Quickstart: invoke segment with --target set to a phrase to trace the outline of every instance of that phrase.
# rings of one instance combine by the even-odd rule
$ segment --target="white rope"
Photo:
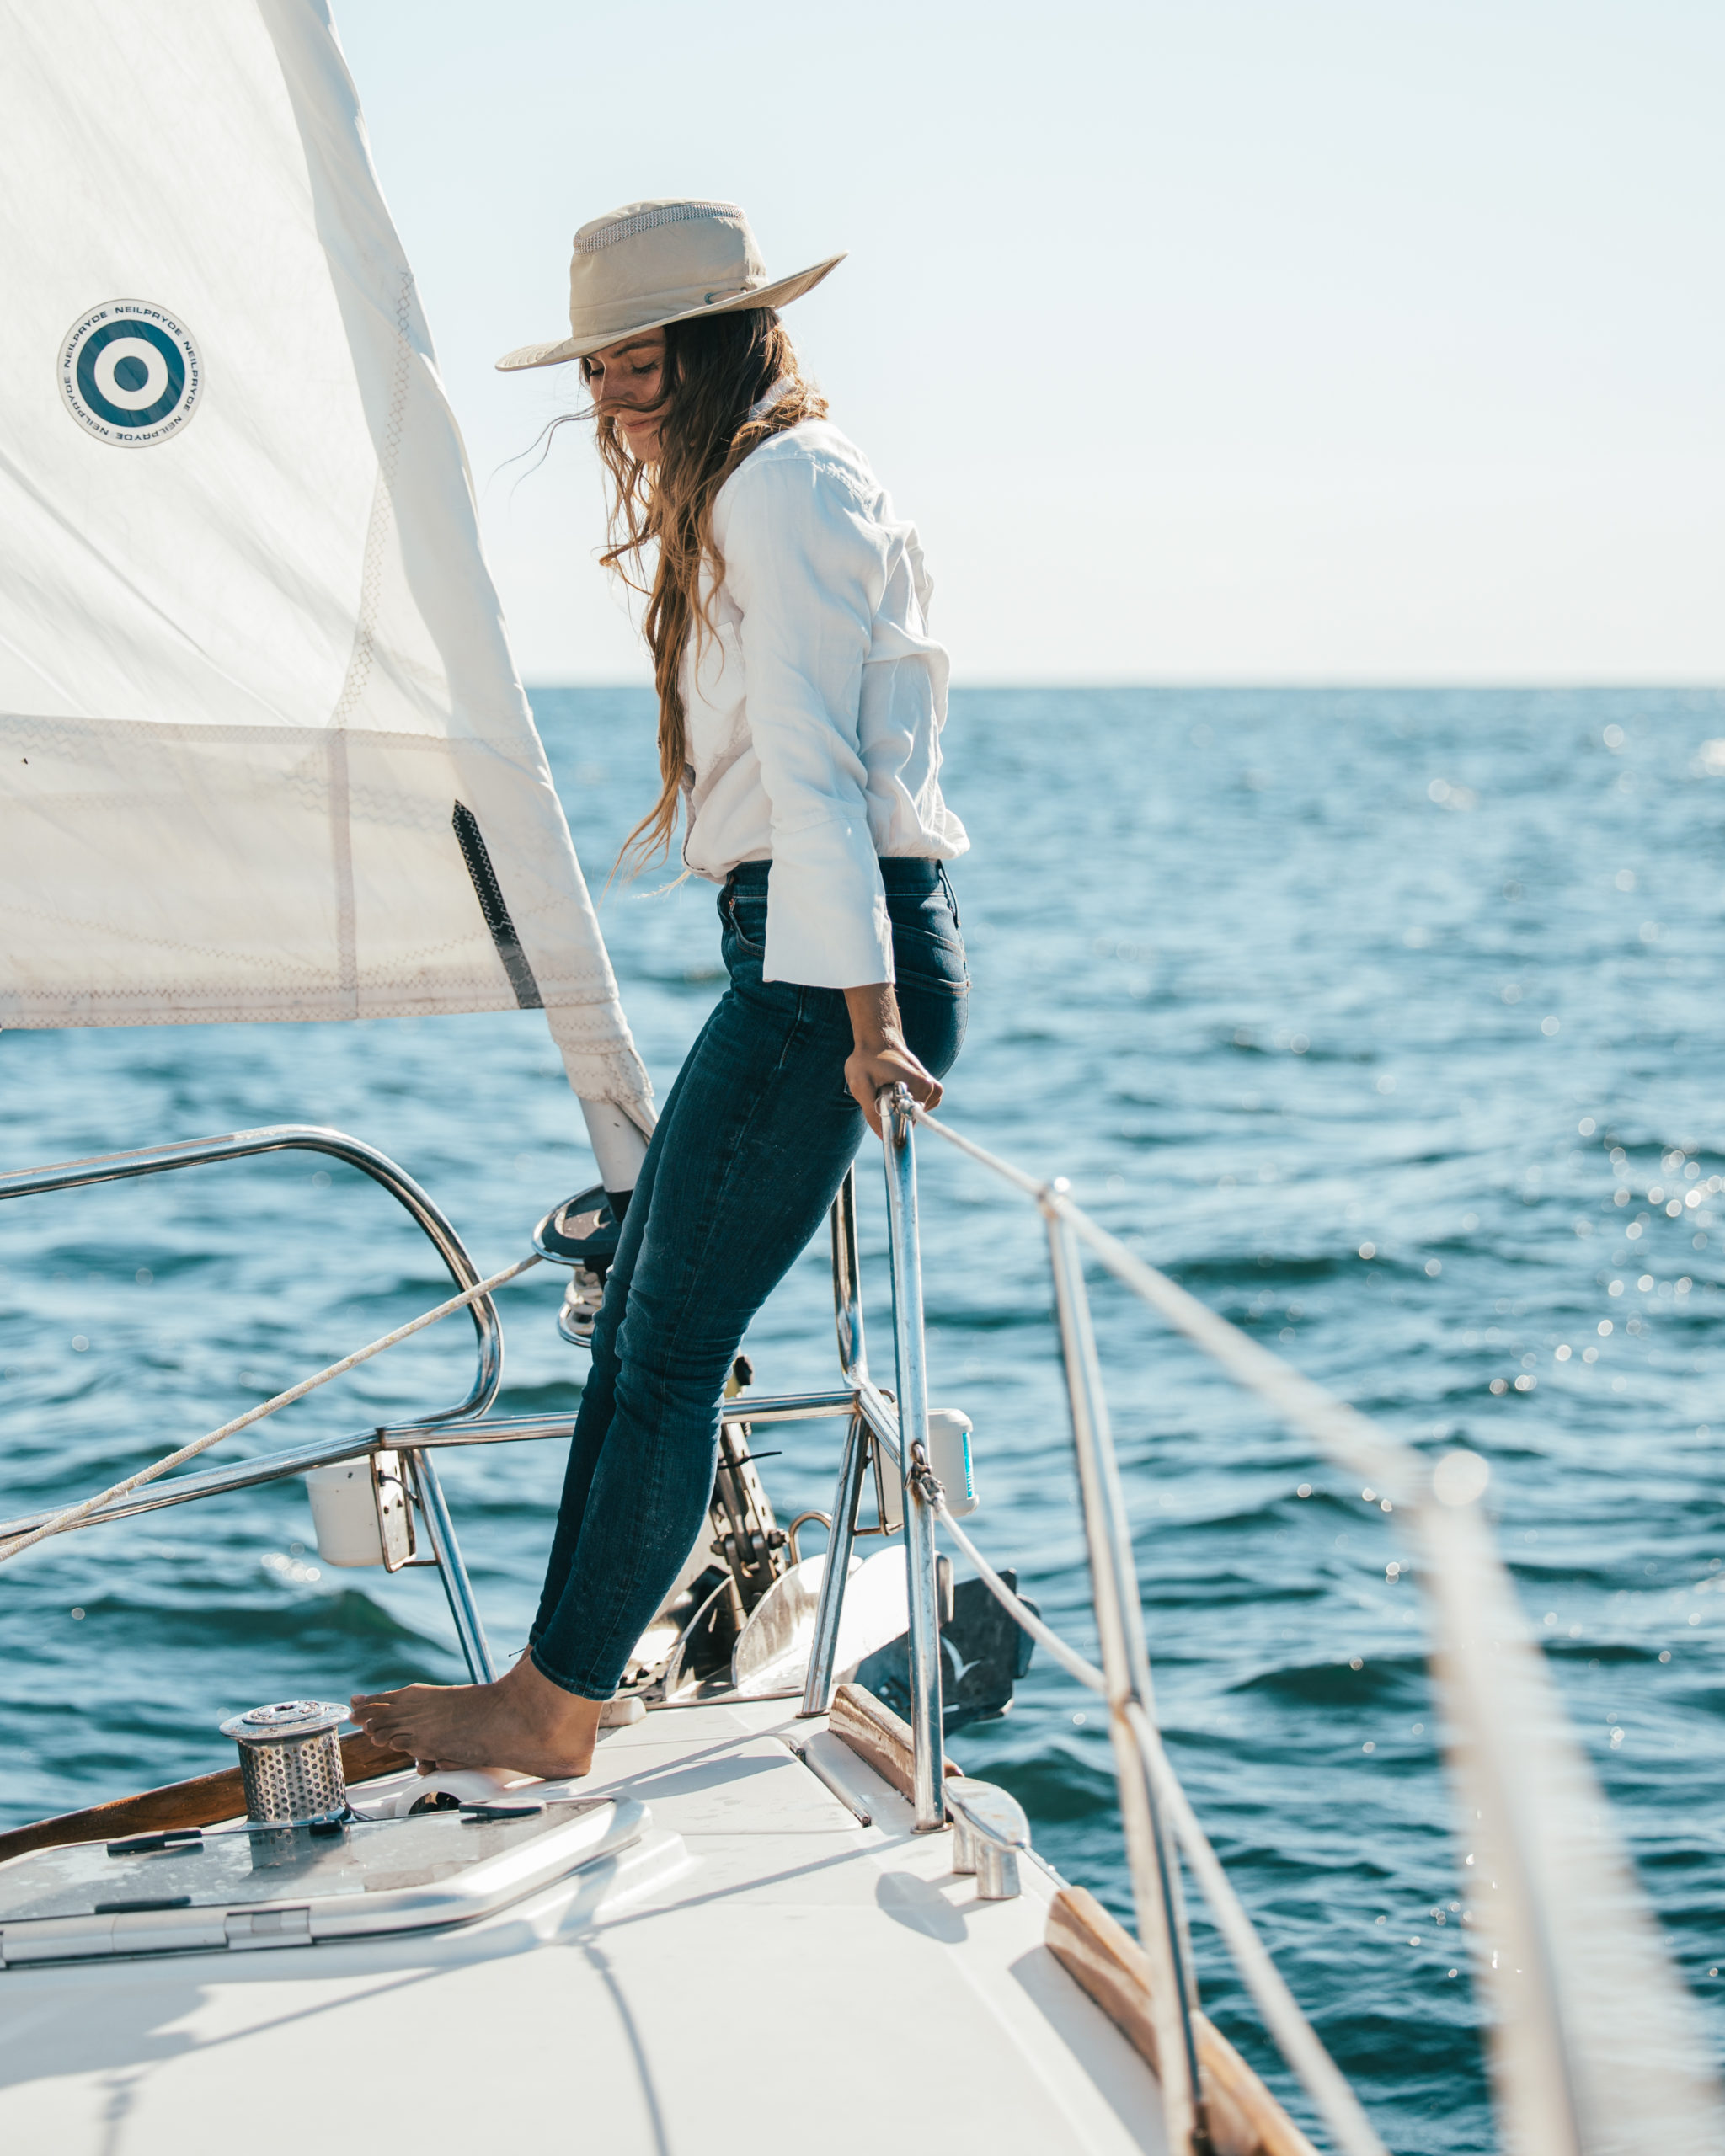
[[[223,1439],[261,1420],[385,1350],[485,1295],[542,1261],[535,1252],[355,1352],[134,1475],[56,1514],[35,1528],[0,1545],[1,1564],[41,1540],[74,1527],[103,1508],[214,1446]]]
[[[1167,1816],[1235,1962],[1284,2057],[1348,2156],[1386,2156],[1385,2147],[1276,1967],[1187,1799],[1153,1724],[1139,1701],[1128,1701],[1124,1710]],[[1009,1614],[1077,1681],[1105,1697],[1108,1685],[1103,1673],[1063,1641],[1006,1583],[957,1524],[943,1493],[934,1502],[942,1524]]]
[[[1166,1754],[1159,1733],[1140,1703],[1133,1700],[1124,1709],[1162,1805],[1235,1962],[1280,2051],[1347,2156],[1386,2156],[1386,2152],[1350,2086],[1326,2050],[1268,1953],[1206,1836]]]
[[[1110,1272],[1239,1382],[1263,1398],[1329,1454],[1375,1485],[1398,1505],[1417,1504],[1423,1480],[1421,1459],[1408,1447],[1271,1353],[1140,1257],[1092,1220],[1057,1184],[1036,1180],[911,1104],[918,1123],[1033,1198],[1044,1212],[1062,1218]]]
[[[1235,1380],[1391,1501],[1418,1540],[1420,1583],[1434,1604],[1433,1675],[1454,1733],[1447,1750],[1455,1796],[1471,1843],[1504,1891],[1478,1906],[1473,1945],[1478,1978],[1495,2026],[1493,2063],[1501,2124],[1509,2140],[1545,2147],[1561,2116],[1585,2116],[1593,2137],[1638,2147],[1652,2117],[1673,2151],[1725,2148],[1724,2105],[1691,1997],[1664,1951],[1657,1923],[1606,1823],[1606,1803],[1561,1705],[1477,1504],[1480,1487],[1437,1501],[1420,1454],[1259,1346],[1099,1227],[1072,1203],[1064,1182],[1039,1181],[911,1106],[917,1122],[1035,1201],[1046,1219],[1070,1230],[1114,1275]],[[1381,2146],[1249,1929],[1137,1702],[1121,1702],[1178,1838],[1267,2023],[1349,2156]]]
[[[1020,1625],[1081,1684],[1105,1697],[1108,1685],[1103,1673],[1072,1649],[1039,1618],[1002,1580],[955,1522],[943,1494],[934,1507],[943,1525],[976,1570],[991,1592]]]
[[[1255,1342],[1102,1230],[1057,1187],[1025,1173],[912,1105],[918,1123],[1069,1223],[1108,1270],[1247,1388],[1261,1395],[1347,1465],[1395,1489],[1404,1504],[1417,1491],[1417,1460],[1405,1447]],[[1384,2146],[1277,1968],[1188,1802],[1152,1721],[1135,1700],[1124,1708],[1162,1805],[1226,1943],[1283,2056],[1348,2156],[1385,2156]],[[943,1500],[936,1508],[944,1525],[1008,1613],[1077,1680],[1106,1696],[1106,1678],[1026,1609],[959,1529]]]

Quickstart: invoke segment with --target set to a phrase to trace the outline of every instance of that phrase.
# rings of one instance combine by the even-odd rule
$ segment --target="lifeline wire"
[[[1446,1748],[1457,1806],[1477,1846],[1495,1843],[1506,1892],[1480,1905],[1496,1935],[1487,1968],[1481,1935],[1474,1940],[1477,1978],[1495,2007],[1493,2066],[1501,2122],[1516,2145],[1572,2156],[1583,2146],[1636,2146],[1649,2115],[1664,2121],[1666,2146],[1700,2154],[1721,2147],[1721,2097],[1690,1996],[1667,1956],[1626,1857],[1604,1825],[1605,1798],[1571,1730],[1476,1506],[1483,1479],[1458,1496],[1433,1486],[1419,1454],[1258,1345],[1098,1226],[1071,1201],[1066,1182],[1032,1177],[911,1105],[916,1120],[1033,1199],[1048,1220],[1065,1225],[1108,1270],[1235,1380],[1368,1481],[1363,1497],[1385,1491],[1423,1549],[1422,1582],[1434,1604],[1433,1670],[1455,1734]],[[1213,1909],[1269,2025],[1283,2041],[1277,1977],[1261,1991],[1226,1922],[1228,1903],[1213,1899]],[[1284,2041],[1283,2049],[1349,2152],[1370,2147],[1370,2127],[1353,2112],[1337,2116]],[[1194,1870],[1207,1883],[1214,1854],[1183,1832],[1183,1800],[1174,1795],[1169,1810]],[[1151,1760],[1134,1704],[1121,1702],[1160,1790],[1172,1769]],[[1499,1961],[1533,1980],[1509,1985]]]
[[[1386,2156],[1384,2145],[1277,1969],[1199,1822],[1166,1754],[1159,1733],[1140,1705],[1135,1700],[1126,1704],[1125,1715],[1181,1846],[1204,1892],[1220,1932],[1285,2058],[1348,2156]],[[1104,1673],[1060,1638],[1003,1581],[953,1519],[943,1492],[933,1502],[942,1524],[994,1596],[1017,1623],[1077,1681],[1105,1697],[1107,1687]]]
[[[38,1526],[0,1546],[0,1564],[48,1537],[75,1527],[99,1509],[214,1446],[223,1439],[264,1418],[378,1353],[481,1298],[542,1261],[536,1251],[347,1356],[134,1475],[56,1514]]]
[[[938,1121],[913,1102],[911,1109],[918,1123],[1033,1198],[1043,1210],[1061,1217],[1109,1271],[1245,1387],[1268,1401],[1286,1419],[1313,1437],[1323,1450],[1371,1480],[1401,1505],[1417,1505],[1423,1476],[1420,1460],[1409,1448],[1272,1353],[1119,1242],[1070,1199],[1063,1182],[1038,1180]]]
[[[1395,1489],[1405,1505],[1417,1491],[1418,1463],[1405,1447],[1263,1348],[1101,1229],[1068,1198],[1063,1185],[1038,1179],[942,1123],[913,1102],[916,1122],[1033,1198],[1043,1211],[1062,1217],[1110,1271],[1249,1389],[1263,1396],[1327,1450]],[[1127,1719],[1188,1861],[1202,1886],[1220,1932],[1287,2061],[1348,2156],[1385,2156],[1384,2145],[1274,1963],[1194,1814],[1150,1719],[1138,1702],[1126,1706]],[[1105,1696],[1103,1675],[1033,1616],[976,1550],[941,1501],[936,1507],[943,1524],[999,1603],[1076,1680]]]

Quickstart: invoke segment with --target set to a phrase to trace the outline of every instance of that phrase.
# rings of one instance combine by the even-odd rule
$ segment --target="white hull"
[[[1017,1899],[979,1901],[975,1878],[952,1874],[952,1834],[913,1835],[911,1806],[838,1740],[781,1700],[670,1710],[606,1734],[584,1793],[627,1792],[650,1806],[653,1825],[636,1846],[462,1929],[342,1943],[14,1968],[0,1974],[0,2057],[8,2148],[73,2156],[360,2156],[389,2144],[434,2153],[471,2149],[603,2150],[611,2156],[750,2156],[788,2132],[832,2156],[877,2156],[905,2131],[948,2156],[1164,2151],[1160,2093],[1154,2075],[1043,1944],[1055,1876],[1026,1861]],[[872,1819],[867,1825],[788,1745],[793,1737]],[[354,1792],[367,1810],[393,1785],[379,1781]]]

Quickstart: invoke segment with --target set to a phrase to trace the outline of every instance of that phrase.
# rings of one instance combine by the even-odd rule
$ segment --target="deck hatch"
[[[633,1799],[549,1800],[531,1810],[433,1812],[398,1819],[355,1820],[334,1829],[230,1828],[206,1831],[200,1844],[112,1853],[100,1842],[35,1850],[0,1865],[0,1965],[358,1937],[469,1922],[639,1839],[651,1821],[646,1807]]]

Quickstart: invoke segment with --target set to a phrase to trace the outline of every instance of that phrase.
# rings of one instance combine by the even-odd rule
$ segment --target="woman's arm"
[[[862,675],[886,574],[886,538],[843,474],[813,458],[766,447],[746,462],[721,495],[727,584],[740,608],[750,728],[772,817],[774,843],[763,977],[843,990],[855,1042],[845,1081],[879,1136],[878,1092],[901,1081],[923,1106],[937,1106],[943,1089],[905,1044],[893,985],[893,932],[868,822],[858,719]]]
[[[943,1088],[909,1049],[903,1037],[895,990],[891,983],[877,983],[845,990],[855,1045],[845,1069],[846,1082],[878,1138],[882,1133],[876,1098],[882,1088],[903,1082],[920,1104],[932,1110],[941,1103]]]
[[[763,970],[765,980],[841,990],[894,979],[893,935],[870,824],[859,734],[860,702],[874,616],[885,586],[888,534],[873,520],[844,472],[798,443],[794,431],[757,449],[726,484],[715,512],[715,534],[724,552],[726,587],[739,609],[749,729],[771,815],[772,863]]]

